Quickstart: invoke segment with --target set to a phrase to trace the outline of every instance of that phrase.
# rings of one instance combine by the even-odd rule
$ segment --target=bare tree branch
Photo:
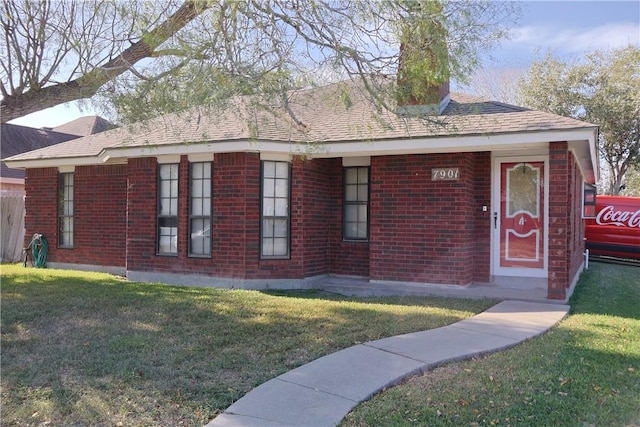
[[[197,0],[187,0],[179,9],[157,27],[150,31],[115,58],[73,80],[40,88],[36,83],[34,88],[23,92],[19,90],[14,93],[5,95],[0,103],[0,111],[1,121],[5,122],[24,115],[66,102],[90,97],[95,94],[102,85],[129,70],[131,66],[143,59],[151,57],[155,49],[205,10],[211,5]],[[21,85],[24,86],[28,78],[24,78]],[[29,43],[36,42],[32,38],[28,37]],[[33,46],[29,49],[37,50],[37,46]],[[36,61],[41,56],[35,54]],[[41,2],[46,5],[51,2]],[[34,70],[40,70],[34,66]]]
[[[432,19],[446,25],[452,77],[462,77],[477,65],[477,50],[501,39],[517,11],[516,3],[468,0],[158,0],[149,3],[138,0],[68,0],[62,1],[0,0],[0,21],[5,30],[0,76],[2,80],[1,120],[5,121],[38,110],[73,100],[92,98],[116,109],[122,121],[138,120],[167,112],[183,111],[195,105],[223,104],[229,97],[252,94],[282,101],[282,95],[289,90],[352,78],[363,79],[365,96],[379,108],[393,110],[395,79],[385,79],[398,69],[400,36],[406,26]]]

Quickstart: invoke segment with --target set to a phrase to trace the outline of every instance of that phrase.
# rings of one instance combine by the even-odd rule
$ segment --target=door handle
[[[497,227],[498,213],[496,212],[494,212],[494,229],[497,229]]]

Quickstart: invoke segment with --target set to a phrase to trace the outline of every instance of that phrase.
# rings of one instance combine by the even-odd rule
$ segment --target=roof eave
[[[591,128],[591,137],[586,140],[577,140],[570,142],[570,149],[573,151],[586,183],[595,184],[600,180],[600,172],[599,155],[597,143],[598,139],[598,127]]]
[[[25,159],[9,160],[11,159],[2,160],[9,168],[18,169],[45,168],[67,166],[77,166],[100,165],[105,163],[103,160],[95,156],[89,157],[76,157],[54,158]]]
[[[597,127],[580,128],[557,130],[538,130],[484,134],[434,136],[425,136],[413,138],[395,138],[371,140],[350,140],[313,143],[309,142],[243,139],[237,140],[195,142],[166,145],[148,145],[133,147],[122,146],[104,148],[98,156],[13,160],[5,160],[6,165],[17,169],[123,163],[129,158],[182,154],[245,152],[254,152],[293,155],[304,155],[310,158],[318,158],[412,154],[421,154],[481,151],[496,151],[546,147],[550,141],[567,141],[580,148],[580,161],[585,177],[598,178],[597,144]]]
[[[100,157],[104,162],[125,161],[129,158],[152,157],[177,154],[184,155],[206,153],[254,152],[271,151],[283,152],[283,146],[298,145],[298,142],[266,140],[242,139],[237,140],[213,141],[207,141],[169,144],[161,145],[149,145],[132,147],[122,146],[106,148],[101,152]]]
[[[509,132],[485,134],[452,135],[432,137],[398,138],[368,141],[345,141],[326,143],[322,146],[330,148],[323,153],[313,157],[332,157],[348,155],[381,155],[404,154],[418,154],[444,152],[509,150],[517,147],[541,146],[556,141],[593,141],[593,128],[577,128],[564,130],[541,130],[522,132]]]

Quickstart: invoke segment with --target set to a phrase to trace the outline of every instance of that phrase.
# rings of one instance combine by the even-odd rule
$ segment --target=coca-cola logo
[[[613,205],[608,205],[599,211],[596,218],[597,224],[602,225],[609,225],[609,224],[623,227],[640,228],[640,209],[634,212],[632,211],[626,211],[616,210]]]

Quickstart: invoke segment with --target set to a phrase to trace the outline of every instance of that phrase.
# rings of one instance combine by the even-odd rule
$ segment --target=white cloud
[[[549,50],[556,52],[571,53],[583,53],[588,51],[609,49],[621,47],[631,44],[640,46],[640,24],[618,23],[616,24],[608,24],[590,28],[565,27],[561,28],[546,26],[526,26],[515,29],[512,34],[512,39],[507,43],[513,47],[525,45],[531,48],[540,48],[544,51]]]

